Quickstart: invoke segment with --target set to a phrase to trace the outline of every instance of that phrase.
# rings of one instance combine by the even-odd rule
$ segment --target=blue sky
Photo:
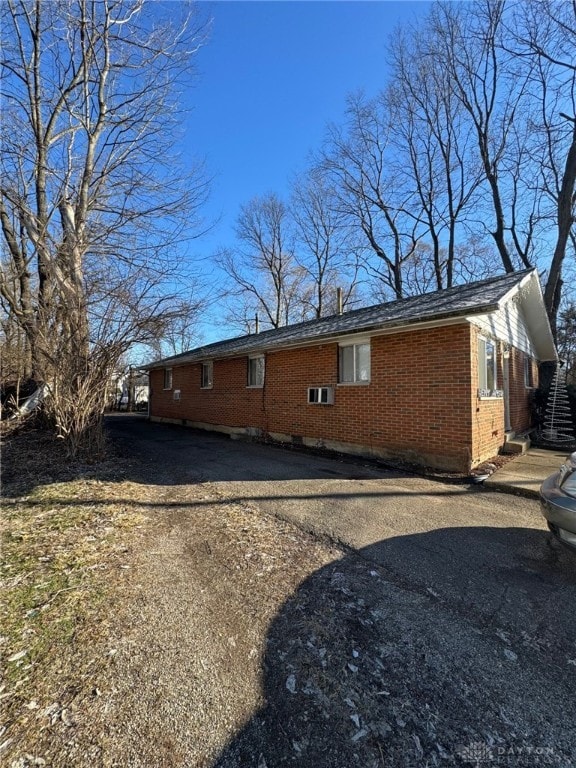
[[[305,165],[308,154],[320,146],[327,124],[342,120],[347,93],[362,89],[371,96],[386,84],[386,41],[398,24],[427,11],[427,2],[352,2],[335,0],[311,2],[202,2],[201,9],[213,17],[211,37],[196,59],[200,77],[186,95],[193,110],[186,120],[184,154],[204,156],[214,180],[211,198],[205,212],[208,218],[220,220],[210,234],[195,242],[193,249],[198,258],[209,257],[217,248],[233,244],[233,227],[241,205],[257,195],[272,191],[282,196],[287,194],[290,177]]]

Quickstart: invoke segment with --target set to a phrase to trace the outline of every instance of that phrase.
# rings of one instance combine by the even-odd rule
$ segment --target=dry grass
[[[70,465],[60,443],[38,430],[26,429],[3,436],[3,474],[2,553],[0,621],[4,676],[0,683],[0,702],[3,714],[0,735],[0,758],[15,766],[28,765],[23,755],[34,755],[34,747],[43,730],[60,721],[70,720],[75,698],[89,694],[91,680],[105,661],[105,648],[100,658],[93,656],[93,651],[106,642],[107,617],[124,574],[134,531],[147,526],[147,519],[138,507],[138,485],[121,480],[122,462],[117,460],[98,466]]]
[[[3,512],[1,525],[3,554],[0,650],[4,658],[5,675],[0,681],[0,762],[10,768],[88,766],[119,766],[131,763],[133,722],[155,732],[144,752],[151,758],[137,757],[148,765],[164,764],[157,738],[169,726],[156,711],[157,685],[148,683],[149,649],[162,647],[157,675],[170,690],[180,688],[181,644],[188,642],[191,664],[200,648],[208,658],[219,632],[237,635],[238,649],[251,642],[258,647],[265,637],[268,622],[308,572],[339,555],[312,545],[307,535],[244,504],[228,504],[226,497],[208,483],[193,487],[146,484],[137,461],[115,455],[96,465],[71,464],[61,443],[40,430],[29,428],[3,435]],[[259,698],[260,656],[251,646],[248,659],[242,658],[231,675],[235,690],[243,681],[244,698],[235,696],[230,718],[248,717]],[[215,705],[204,714],[225,742],[231,726]],[[220,674],[201,679],[206,701],[222,700]],[[196,603],[182,626],[182,606],[202,594],[207,614],[198,615]],[[198,695],[199,679],[186,686],[176,704]],[[188,577],[181,583],[180,555],[174,556],[173,548],[183,547]],[[232,621],[230,603],[233,595],[240,606]],[[201,754],[203,725],[198,723],[196,737]],[[126,678],[134,664],[139,665],[136,681]],[[180,592],[167,605],[164,594],[173,594],[180,583]],[[166,544],[160,564],[155,551]],[[204,624],[210,623],[209,643]],[[248,621],[243,633],[238,622]]]

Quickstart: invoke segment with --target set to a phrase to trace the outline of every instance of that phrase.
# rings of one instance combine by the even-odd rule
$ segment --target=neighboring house
[[[147,410],[149,386],[148,373],[131,368],[127,372],[125,371],[118,374],[114,378],[112,386],[112,398],[111,407],[117,410],[126,410],[129,408],[133,410]]]
[[[246,435],[364,455],[399,458],[424,465],[464,472],[497,454],[511,432],[523,433],[531,429],[531,394],[537,385],[538,363],[557,359],[536,270],[529,270],[208,345],[150,364],[150,419],[165,421],[237,435]]]

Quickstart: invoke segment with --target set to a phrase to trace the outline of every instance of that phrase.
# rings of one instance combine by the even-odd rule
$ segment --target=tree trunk
[[[576,119],[562,115],[573,122],[572,141],[567,155],[557,207],[557,225],[558,233],[544,294],[544,299],[554,338],[557,339],[557,317],[561,296],[561,278],[567,243],[574,220],[574,214],[576,175]]]

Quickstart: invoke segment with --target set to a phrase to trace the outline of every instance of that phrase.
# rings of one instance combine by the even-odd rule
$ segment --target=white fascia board
[[[551,360],[556,361],[558,357],[545,307],[542,291],[537,271],[534,270],[522,278],[512,289],[505,294],[499,302],[500,311],[504,311],[507,304],[512,301],[517,302],[519,312],[537,359],[541,362]],[[512,342],[512,339],[504,338],[501,334],[497,334],[501,340]],[[491,313],[482,312],[483,317],[488,318]],[[468,320],[473,323],[475,318],[469,315]]]
[[[542,295],[540,285],[536,270],[535,269],[526,275],[502,297],[499,302],[499,306],[502,307],[517,294],[521,291],[520,290],[530,282],[537,286],[541,299]]]
[[[544,361],[557,360],[558,356],[549,322],[539,279],[536,270],[522,280],[518,287],[519,301],[519,307],[539,360]]]

